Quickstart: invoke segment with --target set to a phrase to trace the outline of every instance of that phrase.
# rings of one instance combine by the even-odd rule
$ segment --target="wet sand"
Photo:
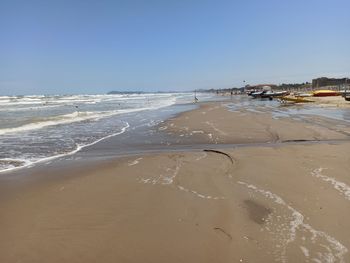
[[[158,129],[179,141],[192,141],[198,145],[211,143],[215,150],[182,151],[165,153],[144,154],[70,168],[54,169],[48,168],[30,176],[40,178],[30,183],[7,183],[8,188],[0,199],[0,262],[348,262],[350,245],[350,142],[347,133],[348,126],[335,127],[324,120],[305,122],[285,118],[275,119],[267,112],[258,114],[244,111],[230,112],[223,103],[208,103],[193,111],[186,112],[159,125]],[[215,148],[216,143],[247,144],[243,147]],[[312,144],[300,142],[302,140],[320,141]]]
[[[269,110],[253,112],[247,110],[243,110],[232,112],[228,112],[227,103],[208,103],[201,106],[200,109],[184,113],[163,123],[159,129],[181,138],[192,138],[193,142],[222,143],[231,143],[235,144],[248,143],[266,143],[294,141],[313,141],[336,140],[348,140],[350,135],[350,126],[345,126],[337,127],[335,123],[330,124],[331,120],[314,117],[302,121],[298,121],[291,118],[274,118]]]

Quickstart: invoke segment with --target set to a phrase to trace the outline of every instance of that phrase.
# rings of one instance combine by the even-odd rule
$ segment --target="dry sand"
[[[350,102],[345,100],[344,97],[340,96],[331,96],[329,97],[315,97],[309,98],[314,101],[315,101],[315,104],[320,106],[329,107],[335,107],[346,108],[350,108]]]
[[[161,125],[163,131],[179,137],[188,136],[197,142],[226,143],[251,143],[251,146],[211,151],[179,152],[134,156],[73,169],[49,170],[40,173],[50,174],[50,180],[42,180],[12,188],[9,195],[0,199],[0,262],[200,262],[349,262],[350,236],[350,143],[345,133],[336,131],[332,128],[284,119],[276,121],[267,114],[249,116],[227,111],[220,103],[203,104],[200,109],[185,113]],[[278,142],[301,139],[310,140],[332,140],[337,141],[314,144],[280,144],[256,146],[255,142]]]

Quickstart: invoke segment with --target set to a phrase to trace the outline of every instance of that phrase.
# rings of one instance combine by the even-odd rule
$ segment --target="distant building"
[[[348,84],[350,83],[350,79],[349,81],[348,78],[342,78],[336,79],[338,78],[334,78],[320,77],[322,78],[313,79],[312,82],[312,88],[317,88],[329,86],[338,86]]]

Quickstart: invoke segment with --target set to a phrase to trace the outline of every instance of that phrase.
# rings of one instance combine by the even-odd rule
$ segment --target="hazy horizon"
[[[350,41],[348,11],[350,7],[350,2],[343,0],[300,1],[286,2],[273,0],[265,1],[160,1],[60,1],[56,2],[36,1],[14,1],[0,2],[0,27],[2,38],[0,45],[0,95],[57,94],[104,94],[110,91],[143,91],[147,92],[186,91],[201,89],[241,87],[246,84],[271,83],[276,84],[309,82],[316,77],[349,77],[350,69]]]

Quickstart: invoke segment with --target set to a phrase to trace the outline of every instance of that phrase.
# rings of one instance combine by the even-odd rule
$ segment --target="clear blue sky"
[[[90,1],[56,0],[34,1],[0,0],[0,94],[51,94],[74,93],[104,93],[111,90],[189,90],[199,88],[225,88],[243,85],[243,80],[250,84],[263,83],[303,82],[319,76],[350,76],[350,0],[303,0],[283,1],[261,0],[219,1],[191,0]]]

